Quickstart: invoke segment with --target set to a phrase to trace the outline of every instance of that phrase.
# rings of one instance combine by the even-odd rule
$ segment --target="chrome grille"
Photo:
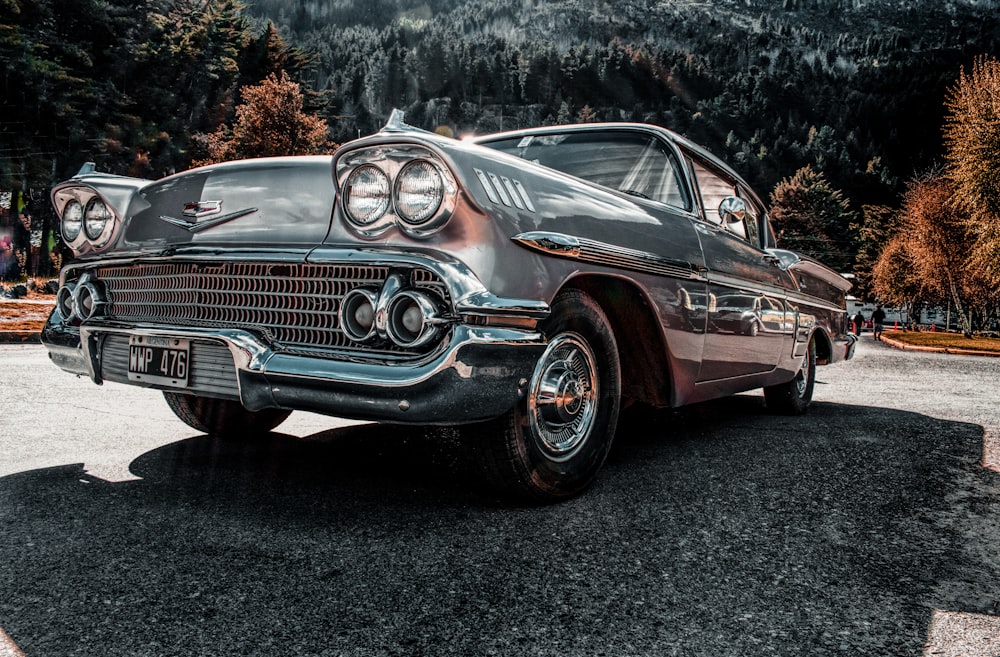
[[[380,288],[391,271],[387,266],[250,263],[160,263],[101,267],[94,272],[103,286],[109,304],[105,315],[111,319],[139,323],[216,328],[237,328],[252,331],[279,348],[316,354],[317,350],[333,349],[404,355],[412,352],[390,345],[360,346],[348,339],[339,326],[337,312],[341,301],[348,292],[358,287]],[[432,291],[443,300],[448,300],[445,285],[430,271],[415,269],[410,274],[411,286]]]

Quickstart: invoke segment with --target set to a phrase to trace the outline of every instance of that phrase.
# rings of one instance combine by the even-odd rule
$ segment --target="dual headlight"
[[[68,242],[76,241],[82,231],[88,240],[98,247],[104,244],[101,240],[107,232],[108,225],[113,222],[114,216],[103,200],[96,196],[87,201],[86,206],[77,199],[70,200],[63,210],[62,223],[62,232],[64,239]]]
[[[88,187],[71,185],[59,187],[53,191],[53,201],[60,218],[60,226],[63,239],[75,252],[80,253],[100,249],[108,245],[111,240],[118,222],[114,212],[105,200],[92,189]]]
[[[444,315],[444,304],[436,297],[424,291],[409,289],[395,289],[391,282],[381,291],[357,287],[345,296],[339,311],[339,319],[342,330],[351,341],[361,343],[386,340],[402,348],[419,348],[429,344],[439,335],[447,321]]]
[[[92,279],[89,274],[85,274],[80,280],[75,282],[68,282],[59,289],[56,300],[57,309],[62,316],[64,321],[75,325],[90,318],[103,313],[107,303],[104,293],[103,288],[98,281]]]
[[[343,210],[348,221],[355,230],[367,236],[379,235],[394,225],[413,237],[422,238],[434,233],[445,224],[453,211],[457,194],[455,182],[447,168],[433,155],[424,148],[400,146],[389,148],[369,148],[345,156],[338,167]]]

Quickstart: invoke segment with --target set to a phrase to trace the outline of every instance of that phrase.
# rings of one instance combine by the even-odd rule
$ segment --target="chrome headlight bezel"
[[[59,218],[61,235],[66,244],[77,256],[95,252],[100,252],[112,244],[122,224],[122,219],[113,205],[93,188],[82,182],[74,181],[60,185],[53,189],[51,196],[54,208]]]
[[[454,212],[458,201],[458,187],[453,175],[440,156],[424,146],[400,144],[361,148],[344,154],[338,161],[336,167],[340,206],[349,227],[361,236],[370,238],[379,236],[394,227],[413,239],[426,239],[444,227]],[[356,194],[355,182],[359,176],[370,172],[372,168],[379,170],[389,182],[389,205],[380,217],[361,222],[352,208],[353,199]]]

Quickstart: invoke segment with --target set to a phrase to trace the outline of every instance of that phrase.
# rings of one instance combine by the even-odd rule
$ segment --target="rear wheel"
[[[527,388],[526,398],[514,409],[496,420],[467,429],[479,461],[488,479],[506,495],[525,501],[554,502],[578,494],[590,485],[608,455],[616,429],[620,402],[621,375],[616,341],[603,310],[589,295],[577,290],[569,290],[559,295],[553,303],[551,317],[542,328],[549,340],[547,348],[537,363]]]
[[[815,342],[811,340],[801,363],[799,370],[790,382],[764,388],[765,400],[768,408],[777,413],[788,415],[800,415],[806,412],[811,403],[815,381],[816,357],[816,351]]]
[[[177,417],[196,430],[215,436],[231,438],[258,435],[266,433],[277,427],[290,415],[291,411],[279,409],[265,409],[257,412],[249,411],[236,401],[197,396],[164,391],[163,395],[168,405]]]

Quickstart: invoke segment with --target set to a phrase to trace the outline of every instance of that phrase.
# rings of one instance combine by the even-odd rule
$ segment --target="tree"
[[[915,272],[933,302],[943,302],[950,299],[959,313],[964,334],[972,336],[963,301],[973,287],[976,271],[967,267],[967,253],[971,241],[967,224],[955,202],[953,182],[940,172],[928,174],[911,182],[905,195],[902,211],[905,223],[905,230],[910,237],[908,244]]]
[[[859,298],[869,298],[873,297],[872,274],[875,264],[894,235],[898,232],[902,215],[897,209],[880,205],[864,205],[862,209],[860,223],[852,227],[856,233],[858,246],[854,270],[855,282],[852,293]]]
[[[197,135],[197,140],[205,153],[203,157],[194,161],[195,166],[242,158],[313,154],[328,148],[328,127],[323,119],[303,112],[303,96],[299,86],[282,70],[280,77],[272,73],[259,85],[245,87],[241,93],[243,102],[236,110],[236,120],[231,130],[224,126],[211,135]]]
[[[591,108],[589,104],[585,104],[581,109],[577,116],[577,123],[594,123],[598,121],[595,111]]]
[[[918,318],[923,305],[924,290],[920,279],[917,275],[912,253],[905,233],[900,233],[891,239],[885,246],[873,267],[871,275],[871,285],[873,293],[882,303],[903,309],[908,317],[912,319]]]
[[[958,198],[968,213],[976,237],[972,252],[972,264],[980,269],[995,285],[1000,283],[1000,162],[1000,61],[982,56],[975,60],[969,73],[963,68],[955,85],[949,90],[945,104],[948,113],[945,120],[944,137],[947,158]]]
[[[189,135],[215,129],[229,117],[235,104],[239,73],[239,60],[250,39],[248,28],[241,15],[243,5],[234,0],[176,0],[172,2],[151,2],[149,11],[136,29],[134,61],[129,70],[130,85],[127,110],[135,116],[132,120],[120,120],[106,129],[113,134],[119,134],[123,147],[135,146],[148,148],[157,174],[176,167],[185,161]]]
[[[272,21],[268,20],[265,29],[258,37],[251,39],[249,44],[242,54],[240,66],[241,76],[246,76],[247,81],[257,81],[272,73],[277,74],[284,71],[294,78],[299,79],[313,68],[316,59],[315,55],[310,55],[297,48],[288,45],[282,37]]]
[[[807,165],[779,183],[771,193],[771,215],[780,243],[784,247],[818,259],[838,271],[850,271],[853,258],[853,240],[851,227],[855,216],[841,192],[833,188],[821,173],[814,171],[811,166]]]

